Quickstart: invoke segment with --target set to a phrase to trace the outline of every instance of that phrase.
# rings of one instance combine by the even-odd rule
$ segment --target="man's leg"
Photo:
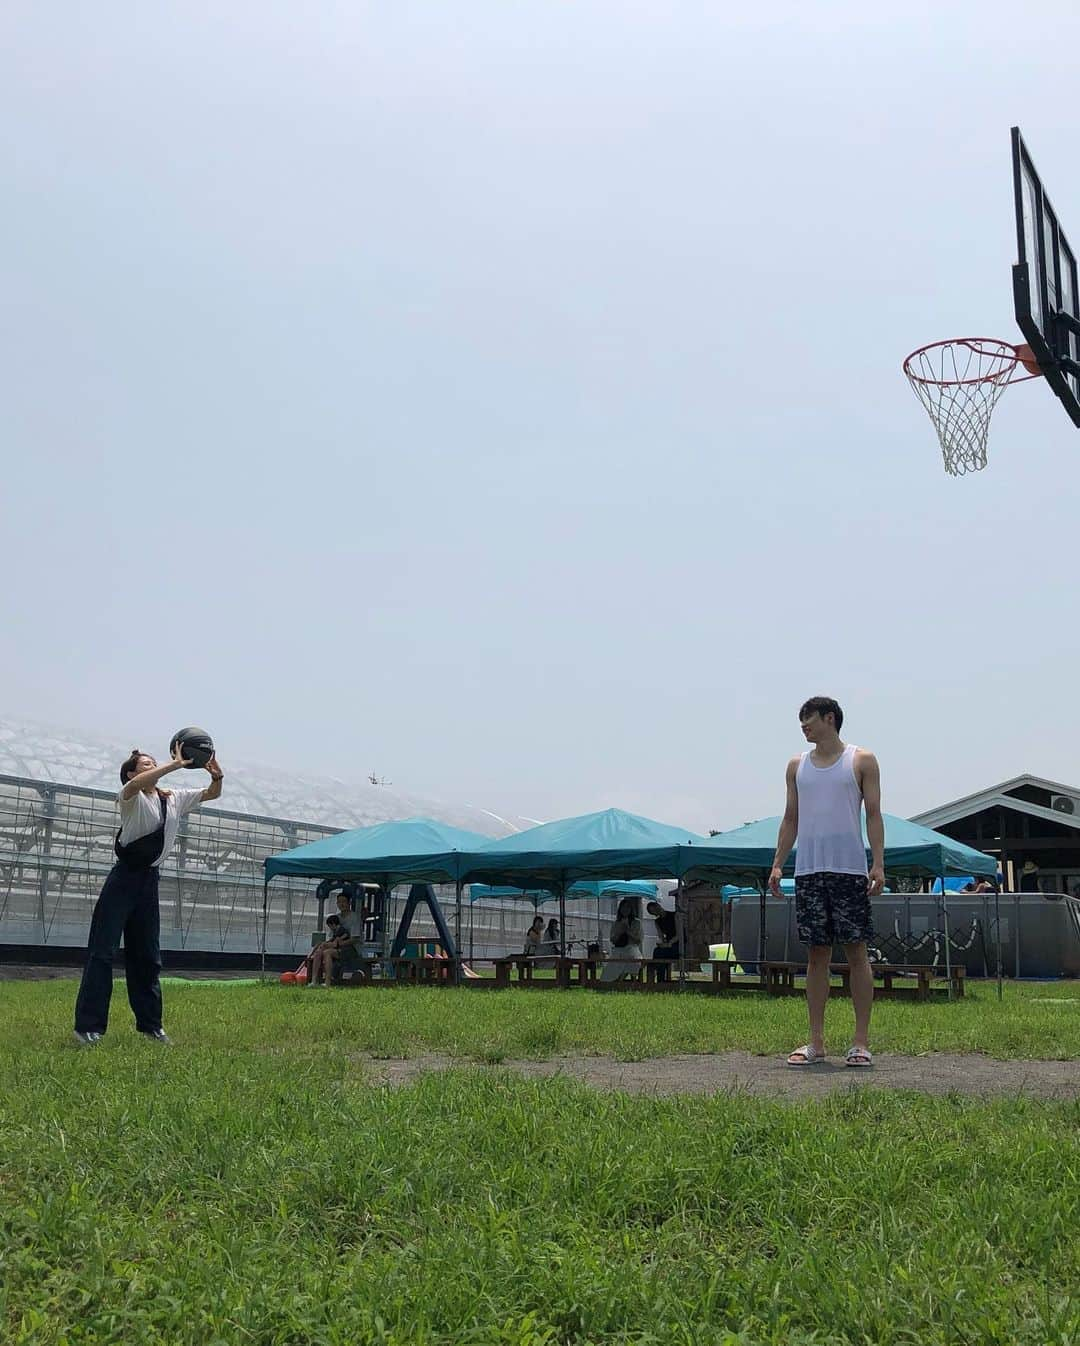
[[[853,1045],[869,1049],[869,1029],[873,998],[873,976],[865,941],[843,945],[850,969],[850,985],[855,1017]]]
[[[824,1034],[824,1022],[825,1008],[829,993],[829,969],[832,952],[832,945],[813,945],[809,951],[806,979],[806,994],[810,1031],[810,1042],[815,1051],[824,1054],[825,1049]]]
[[[854,1046],[869,1050],[868,1036],[873,996],[873,978],[866,945],[873,937],[873,918],[867,880],[862,876],[837,876],[832,897],[832,911],[837,941],[843,945],[851,971],[850,982],[855,1018]]]
[[[88,943],[87,958],[75,1006],[75,1032],[106,1032],[113,983],[113,963],[130,907],[130,898],[127,885],[128,876],[117,867],[107,878],[93,912]]]
[[[808,947],[806,994],[810,1031],[810,1044],[816,1053],[824,1054],[824,1014],[829,992],[829,973],[833,944],[833,932],[829,907],[828,874],[796,875],[795,884],[796,927],[799,940]],[[789,1064],[802,1064],[797,1051],[788,1058]]]

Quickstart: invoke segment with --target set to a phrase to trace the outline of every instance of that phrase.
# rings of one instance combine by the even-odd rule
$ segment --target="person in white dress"
[[[627,896],[620,901],[609,937],[611,951],[603,966],[601,981],[610,982],[637,975],[643,956],[642,941],[643,937],[642,922],[636,914],[636,902]]]

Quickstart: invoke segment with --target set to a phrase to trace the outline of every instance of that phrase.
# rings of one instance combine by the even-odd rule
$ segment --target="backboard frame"
[[[1038,363],[1040,369],[1075,425],[1080,428],[1080,291],[1076,254],[1067,240],[1018,127],[1011,128],[1018,259],[1013,268],[1014,311],[1017,322]]]

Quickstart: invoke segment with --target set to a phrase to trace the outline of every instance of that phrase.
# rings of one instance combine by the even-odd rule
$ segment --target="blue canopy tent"
[[[262,937],[262,965],[265,972],[269,882],[278,874],[377,882],[387,891],[403,881],[418,884],[455,883],[458,895],[455,940],[455,962],[460,963],[460,940],[461,856],[485,846],[491,838],[431,819],[419,818],[387,822],[347,831],[268,857],[264,862],[264,891]]]
[[[994,858],[931,829],[894,815],[885,814],[884,868],[889,875],[943,878],[954,875],[996,875],[997,863]],[[761,895],[760,945],[759,958],[765,954],[765,882],[772,865],[781,818],[776,815],[715,836],[689,856],[684,876],[722,878],[739,882],[752,881]],[[783,868],[786,875],[794,873],[796,852],[794,847]],[[951,972],[948,938],[945,938],[946,972]],[[942,907],[947,930],[948,917],[947,898],[942,893]],[[866,844],[865,818],[863,819],[863,837]]]
[[[436,883],[451,883],[459,879],[458,858],[461,853],[474,851],[490,842],[491,838],[430,819],[418,817],[406,820],[386,822],[339,833],[269,857],[263,863],[267,880],[279,875],[301,875],[374,880],[395,883],[417,880]]]
[[[626,895],[655,901],[657,894],[657,884],[638,880],[617,880],[577,880],[572,882],[566,891],[567,898],[608,898],[616,900]],[[527,888],[503,885],[499,886],[474,883],[470,886],[470,900],[475,902],[489,898],[521,899],[531,901],[536,907],[556,897],[556,891],[534,886]]]
[[[557,896],[560,906],[560,929],[565,928],[565,902],[568,891],[575,882],[592,879],[673,877],[677,880],[686,864],[685,852],[707,843],[707,839],[688,830],[613,808],[544,824],[512,836],[493,841],[462,859],[467,879],[494,885],[550,890]]]
[[[570,882],[565,894],[565,901],[595,901],[596,937],[600,941],[602,922],[602,903],[616,904],[627,896],[646,902],[657,900],[657,884],[638,880],[589,880],[581,879]],[[490,899],[519,900],[531,902],[535,914],[539,906],[558,897],[556,891],[534,886],[528,888],[479,884],[470,884],[470,901],[475,902]]]
[[[468,880],[500,885],[546,888],[556,893],[563,892],[572,881],[583,879],[678,877],[686,863],[684,855],[688,848],[707,845],[707,839],[687,830],[613,808],[544,824],[491,842],[464,858]]]
[[[885,869],[889,874],[933,878],[947,876],[996,875],[997,863],[994,858],[931,829],[890,814],[885,814]],[[771,870],[781,818],[777,816],[750,823],[708,839],[701,848],[695,846],[684,874],[698,873],[737,880],[741,878],[759,880]],[[785,875],[794,874],[797,847],[793,849],[784,866]],[[862,835],[866,841],[865,820]]]

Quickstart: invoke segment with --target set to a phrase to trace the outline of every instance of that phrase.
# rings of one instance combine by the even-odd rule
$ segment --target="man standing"
[[[882,892],[884,881],[884,825],[881,812],[879,765],[872,753],[840,740],[843,712],[834,698],[814,697],[804,703],[799,712],[800,726],[812,748],[788,762],[786,805],[769,882],[774,897],[781,897],[782,867],[794,844],[797,848],[795,875],[796,920],[799,938],[809,947],[806,989],[811,1041],[788,1055],[789,1066],[809,1066],[825,1060],[824,1013],[829,991],[829,967],[834,943],[842,943],[849,967],[855,1022],[854,1041],[845,1058],[848,1066],[872,1066],[868,1037],[873,995],[873,979],[866,946],[873,933],[870,898]],[[861,823],[864,808],[871,863],[868,873]]]

